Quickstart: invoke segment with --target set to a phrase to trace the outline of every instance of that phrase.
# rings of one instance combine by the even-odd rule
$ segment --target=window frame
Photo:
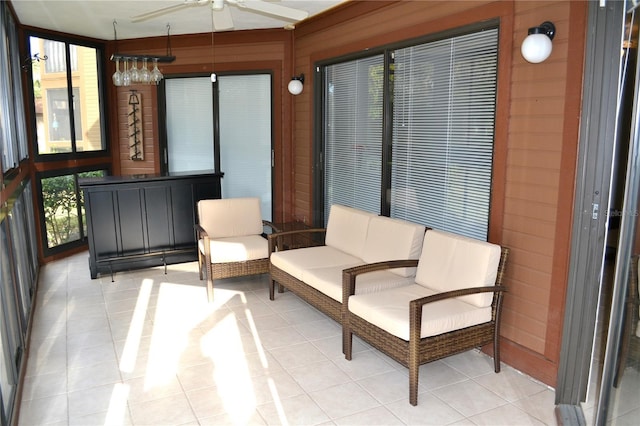
[[[314,127],[312,185],[314,190],[312,197],[314,226],[322,227],[326,222],[324,207],[325,188],[324,145],[325,135],[324,110],[326,101],[324,91],[325,67],[343,62],[356,60],[382,54],[384,58],[383,119],[382,162],[387,165],[391,158],[393,135],[393,104],[390,100],[391,89],[389,64],[393,62],[392,55],[395,50],[493,29],[497,31],[497,44],[498,56],[496,66],[496,89],[495,98],[493,155],[494,159],[491,169],[491,193],[489,197],[489,210],[487,228],[487,240],[495,240],[495,236],[499,234],[498,223],[494,223],[494,203],[499,211],[503,207],[494,193],[494,186],[498,187],[498,192],[503,192],[503,183],[494,181],[495,176],[502,176],[501,172],[496,173],[497,169],[504,168],[502,157],[504,149],[498,139],[501,132],[498,128],[499,124],[501,89],[500,78],[502,57],[501,52],[505,43],[499,17],[485,21],[470,23],[466,25],[418,37],[369,48],[365,50],[313,62],[316,75],[314,79]],[[381,182],[381,202],[379,215],[390,216],[391,211],[391,171],[391,167],[383,167]]]
[[[32,37],[64,43],[65,46],[72,45],[96,49],[96,63],[98,94],[98,105],[100,112],[101,138],[104,149],[88,151],[78,151],[76,144],[77,129],[72,124],[71,134],[73,135],[70,152],[40,154],[38,148],[37,127],[35,101],[35,95],[33,87],[33,74],[31,66],[27,66],[25,71],[27,75],[27,92],[28,98],[26,102],[30,115],[27,125],[33,135],[32,140],[33,156],[36,163],[41,162],[64,161],[80,159],[88,159],[108,156],[110,152],[109,112],[107,106],[107,88],[108,80],[105,73],[106,66],[105,55],[106,47],[104,43],[66,36],[62,36],[40,31],[25,31],[25,44],[29,57],[32,57],[30,38]],[[72,67],[68,67],[66,74],[67,83],[66,90],[74,92],[72,82]],[[70,49],[64,48],[68,59],[70,58]]]
[[[83,193],[78,184],[79,174],[87,172],[98,171],[104,171],[106,176],[112,174],[111,165],[106,163],[102,163],[97,165],[73,168],[69,168],[50,170],[36,173],[34,181],[36,191],[38,195],[37,202],[37,208],[40,213],[38,226],[42,235],[41,242],[43,255],[46,257],[57,254],[86,245],[88,240],[86,225],[83,221],[82,216],[83,202],[84,204]],[[48,241],[46,219],[44,209],[44,203],[42,195],[42,180],[55,177],[65,176],[73,175],[77,205],[76,206],[78,221],[78,227],[80,234],[80,238],[60,244],[49,248]]]

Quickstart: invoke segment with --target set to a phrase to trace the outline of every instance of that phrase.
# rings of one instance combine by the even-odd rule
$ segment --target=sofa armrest
[[[398,268],[415,267],[419,264],[417,259],[404,259],[402,260],[397,260],[376,262],[357,266],[345,269],[342,271],[343,279],[343,306],[347,307],[348,297],[355,294],[356,280],[358,275],[370,272],[392,269]]]
[[[285,231],[278,231],[275,227],[273,228],[277,231],[267,236],[269,243],[269,255],[276,251],[299,248],[310,247],[319,244],[314,244],[313,235],[322,234],[322,235],[326,234],[326,228],[313,228]]]
[[[420,341],[422,318],[422,307],[427,304],[447,299],[473,294],[494,292],[494,301],[492,309],[492,319],[497,320],[499,316],[503,295],[507,290],[506,286],[499,285],[497,286],[477,287],[460,289],[439,293],[410,301],[409,317],[410,315],[410,339],[416,341]]]
[[[202,238],[207,237],[208,239],[208,234],[206,230],[199,224],[195,224],[194,226],[198,240]]]

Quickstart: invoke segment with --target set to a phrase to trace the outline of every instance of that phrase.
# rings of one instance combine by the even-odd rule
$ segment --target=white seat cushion
[[[215,263],[238,262],[250,260],[264,259],[268,258],[268,243],[266,239],[258,235],[252,235],[250,236],[233,237],[214,239],[210,240],[211,263]],[[204,245],[203,240],[199,240],[199,249],[204,255]]]
[[[368,212],[340,205],[332,205],[331,207],[325,235],[325,244],[340,250],[348,254],[362,259],[370,219],[377,216]]]
[[[371,263],[390,260],[417,259],[420,257],[425,231],[424,226],[402,220],[381,216],[370,218],[369,227],[363,253],[363,260],[367,263]],[[414,276],[416,272],[416,268],[397,268],[389,271],[404,277],[410,277]]]
[[[197,205],[198,209],[198,222],[205,230],[210,238],[220,238],[249,235],[260,235],[263,231],[263,227],[260,206],[260,199],[256,197],[249,197],[245,198],[214,199],[200,200]]]
[[[437,292],[442,292],[473,287],[494,286],[497,275],[497,269],[501,255],[501,247],[494,244],[442,231],[428,230],[425,235],[424,242],[417,269],[415,282]],[[482,293],[480,294],[461,297],[461,300],[479,307],[491,306],[493,293]]]
[[[288,250],[271,253],[271,264],[299,280],[304,281],[303,276],[305,270],[322,267],[327,267],[341,265],[357,265],[362,263],[361,259],[350,255],[330,246],[318,246],[312,247]]]
[[[407,341],[409,340],[409,301],[434,294],[434,292],[418,284],[414,284],[380,292],[350,296],[348,304],[349,311],[395,336]],[[480,308],[457,299],[448,299],[428,304],[423,307],[423,314],[421,328],[421,338],[435,336],[447,332],[491,321],[491,307],[484,307]]]
[[[357,266],[360,264],[345,265],[330,267],[314,268],[303,271],[303,281],[308,285],[318,290],[337,301],[342,303],[342,270],[350,267]],[[411,284],[413,283],[413,278],[408,278],[400,276],[389,271],[377,271],[358,275],[356,282],[356,294],[364,294]]]

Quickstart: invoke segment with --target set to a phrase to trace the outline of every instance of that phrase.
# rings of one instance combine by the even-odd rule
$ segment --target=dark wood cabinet
[[[203,173],[197,174],[161,176],[155,175],[94,178],[81,179],[79,183],[84,195],[89,249],[89,264],[91,277],[95,278],[101,273],[112,273],[118,271],[197,260],[196,241],[194,229],[197,214],[196,205],[199,200],[221,198],[220,173]]]

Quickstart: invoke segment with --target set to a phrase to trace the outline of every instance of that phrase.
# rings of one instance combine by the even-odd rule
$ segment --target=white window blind
[[[270,74],[256,74],[252,75],[241,75],[219,76],[220,163],[221,171],[225,173],[222,183],[222,198],[245,197],[260,197],[262,218],[270,221],[272,217],[272,202],[271,165],[272,135],[271,78]]]
[[[382,54],[371,57],[327,66],[325,70],[324,147],[324,180],[325,184],[324,215],[326,222],[331,204],[340,204],[358,208],[375,213],[380,213],[382,163],[383,73],[384,63]]]
[[[405,48],[395,51],[393,74],[394,89],[391,188],[391,216],[413,221],[437,229],[447,230],[483,240],[487,238],[489,214],[494,133],[497,62],[497,28]]]
[[[198,77],[194,78],[181,78],[169,79],[165,80],[166,96],[166,119],[168,160],[168,168],[170,172],[188,172],[214,169],[213,102],[212,84],[209,77]]]

